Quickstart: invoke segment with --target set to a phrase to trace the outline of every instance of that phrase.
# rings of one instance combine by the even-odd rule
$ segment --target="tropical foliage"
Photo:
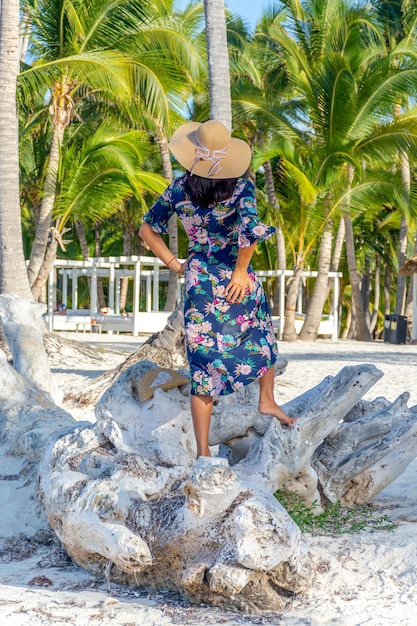
[[[416,223],[415,157],[417,144],[417,12],[412,3],[376,1],[365,9],[347,0],[282,0],[266,10],[252,33],[237,15],[227,14],[227,41],[229,53],[234,134],[249,141],[254,149],[252,178],[256,181],[259,209],[264,219],[277,227],[277,244],[270,242],[258,246],[254,261],[259,269],[294,269],[294,278],[287,284],[284,339],[296,339],[295,322],[299,290],[303,283],[303,309],[306,314],[301,339],[315,339],[322,315],[331,313],[329,270],[342,274],[340,300],[343,335],[365,340],[382,335],[384,316],[394,310],[403,315],[412,296],[412,286],[398,276],[399,268],[414,250]],[[29,47],[19,78],[21,203],[31,288],[35,298],[42,298],[46,277],[55,254],[80,257],[83,253],[77,234],[85,236],[84,253],[95,254],[98,237],[105,249],[125,254],[142,250],[134,235],[134,225],[173,174],[165,143],[173,128],[188,118],[203,120],[210,116],[210,94],[205,34],[204,9],[217,3],[190,2],[187,6],[168,0],[138,2],[131,0],[21,0],[22,15],[30,29]],[[172,246],[185,255],[184,235],[171,227]],[[271,303],[279,297],[276,280],[267,284]],[[318,280],[305,281],[302,276],[305,269],[318,269]]]

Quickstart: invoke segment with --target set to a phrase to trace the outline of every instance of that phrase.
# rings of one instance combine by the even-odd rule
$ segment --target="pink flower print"
[[[269,361],[271,357],[271,352],[269,346],[266,345],[262,345],[261,348],[261,354],[267,358]]]
[[[222,303],[220,303],[216,305],[216,309],[223,313],[227,312],[230,309],[230,305],[226,302]]]
[[[195,238],[198,243],[203,244],[207,243],[207,239],[208,239],[207,235],[207,231],[199,229],[197,233]]]
[[[219,269],[219,276],[220,280],[224,281],[226,280],[230,280],[232,275],[232,270]]]
[[[201,335],[198,335],[194,337],[193,341],[196,343],[201,343],[205,340],[204,339]]]
[[[253,233],[259,237],[262,237],[266,231],[267,230],[266,226],[262,224],[258,224],[258,225],[253,227],[252,230]]]
[[[251,245],[251,241],[248,239],[244,233],[239,233],[238,243],[239,247],[243,248],[248,247]]]
[[[224,298],[225,296],[225,286],[223,285],[216,285],[218,286],[213,286],[213,296],[214,296],[218,298]]]
[[[276,341],[275,336],[272,332],[268,332],[267,336],[266,334],[266,338],[267,342],[271,345],[274,345]]]
[[[267,374],[268,370],[269,371],[268,367],[264,366],[258,371],[258,375],[262,376],[266,374]]]
[[[249,375],[252,371],[252,369],[250,365],[244,363],[240,363],[236,365],[235,370],[235,374],[236,376],[243,375]]]
[[[245,316],[243,315],[238,315],[236,318],[236,323],[240,325],[247,321]]]

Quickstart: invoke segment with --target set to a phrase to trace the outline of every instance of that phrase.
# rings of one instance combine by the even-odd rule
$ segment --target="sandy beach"
[[[309,537],[314,574],[308,596],[291,598],[283,614],[241,615],[206,606],[192,607],[176,595],[164,592],[150,594],[140,589],[126,589],[94,578],[69,560],[51,533],[40,527],[34,503],[28,500],[24,484],[12,479],[18,469],[18,460],[0,457],[0,626],[88,626],[142,626],[266,624],[296,626],[306,625],[367,626],[412,626],[417,622],[417,460],[410,464],[405,472],[375,498],[374,503],[379,515],[387,514],[396,525],[393,531],[364,531],[346,535]],[[384,376],[364,398],[371,400],[381,396],[393,402],[404,390],[410,393],[409,407],[417,405],[417,345],[318,340],[314,343],[280,343],[280,354],[289,361],[286,371],[276,381],[276,398],[281,405],[314,386],[328,375],[335,375],[346,365],[372,363],[384,372]],[[141,342],[132,337],[108,336],[95,337],[80,334],[77,339],[99,343],[102,351],[111,350],[101,366],[53,365],[52,369],[61,387],[65,389],[66,382],[80,376],[87,378],[122,361]],[[80,411],[75,419],[85,418]]]

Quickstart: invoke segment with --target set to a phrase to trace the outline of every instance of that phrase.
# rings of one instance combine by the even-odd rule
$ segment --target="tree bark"
[[[315,282],[313,293],[308,303],[305,320],[299,335],[299,339],[305,341],[316,341],[323,311],[324,305],[328,296],[329,274],[331,259],[332,237],[332,224],[331,220],[327,220],[322,236],[320,244],[318,263],[318,275]],[[330,197],[326,197],[325,201],[327,205],[330,203]],[[326,213],[330,207],[326,206]]]
[[[172,165],[170,157],[167,139],[161,128],[159,131],[157,140],[158,142],[161,156],[163,176],[172,182],[173,178],[173,174]],[[168,290],[164,310],[167,311],[172,311],[175,309],[177,301],[178,279],[178,275],[174,272],[170,270],[169,275]],[[170,219],[168,223],[169,247],[172,253],[176,257],[178,257],[178,225],[177,216],[174,214]]]
[[[99,306],[100,309],[105,309],[107,304],[104,293],[103,281],[102,277],[98,276],[97,279],[97,294]],[[98,220],[95,224],[95,256],[100,258],[101,254],[100,223]]]
[[[129,223],[125,225],[123,231],[123,255],[127,256],[131,256],[131,245],[133,232],[132,227]],[[125,312],[126,306],[128,293],[129,279],[128,277],[122,277],[120,283],[120,310]]]
[[[31,294],[27,276],[24,256],[21,221],[19,186],[18,126],[16,100],[16,82],[19,59],[19,0],[10,0],[2,5],[0,15],[0,169],[0,293],[14,293],[31,300]]]
[[[295,316],[299,285],[302,275],[302,267],[297,264],[294,268],[294,274],[288,282],[288,289],[286,301],[284,328],[282,337],[284,341],[297,341],[297,333],[295,327]]]
[[[411,178],[411,174],[408,154],[401,151],[400,158],[400,166],[402,185],[402,190],[405,202],[409,207],[410,200]],[[402,267],[407,259],[408,229],[408,223],[406,218],[401,211],[401,216],[399,238],[398,263],[398,267]],[[402,274],[397,274],[397,285],[395,307],[395,314],[402,315],[404,312],[406,293],[406,276]],[[401,116],[401,104],[394,104],[394,118]]]
[[[43,284],[37,278],[44,262],[46,249],[52,221],[52,217],[56,194],[56,189],[61,149],[66,128],[70,122],[73,106],[72,100],[70,96],[72,85],[63,80],[55,85],[50,109],[53,119],[54,127],[42,202],[40,210],[39,220],[29,262],[28,271],[29,282],[32,289],[33,298],[37,301],[40,295]],[[36,288],[34,285],[37,280]]]
[[[345,211],[344,219],[346,232],[346,250],[352,294],[352,305],[355,311],[356,325],[356,339],[360,341],[372,341],[372,339],[365,317],[360,290],[360,282],[356,262],[356,258],[353,227],[349,207],[350,203],[348,199]],[[348,189],[350,189],[353,180],[354,170],[353,165],[348,165]]]
[[[375,260],[375,265],[374,288],[374,294],[373,311],[370,322],[370,328],[371,332],[374,332],[378,319],[379,308],[380,302],[380,294],[381,290],[380,286],[381,276],[381,260],[379,255],[377,253]]]
[[[204,0],[204,4],[206,25],[206,36],[208,59],[209,80],[210,88],[210,118],[222,122],[227,128],[232,129],[232,117],[229,61],[227,39],[227,33],[225,13],[224,0]]]
[[[280,225],[280,220],[279,216],[280,212],[280,207],[278,198],[275,189],[272,167],[270,160],[268,160],[263,165],[265,173],[265,178],[267,194],[269,203],[276,213],[276,244],[278,267],[279,270],[286,270],[286,256],[285,241],[282,229]],[[278,280],[277,278],[273,302],[272,313],[274,315],[279,315],[280,283],[279,278]]]

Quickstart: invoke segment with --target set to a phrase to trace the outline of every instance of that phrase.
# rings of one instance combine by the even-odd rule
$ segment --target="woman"
[[[296,420],[287,416],[274,400],[274,365],[278,352],[265,293],[250,264],[257,242],[271,237],[276,229],[262,223],[257,216],[255,194],[253,184],[241,177],[248,169],[251,158],[251,150],[247,142],[231,137],[227,128],[218,121],[210,120],[203,123],[190,122],[180,127],[174,134],[169,145],[171,152],[187,172],[174,181],[145,216],[139,234],[153,252],[172,270],[185,277],[184,315],[187,350],[191,376],[191,392],[190,403],[197,448],[197,456],[210,456],[208,440],[212,410],[213,396],[229,394],[259,378],[260,395],[258,408],[262,414],[274,416],[284,425],[291,426]],[[175,212],[179,218],[189,238],[189,257],[181,264],[165,244],[159,234],[167,232],[168,220]]]

